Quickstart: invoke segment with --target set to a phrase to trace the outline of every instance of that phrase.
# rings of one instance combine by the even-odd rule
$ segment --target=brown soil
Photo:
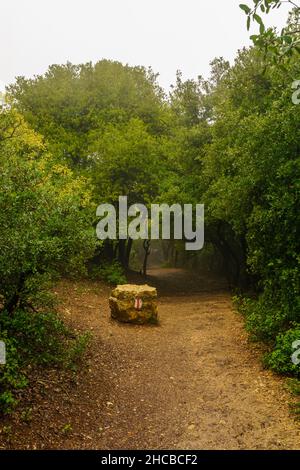
[[[0,424],[0,448],[33,449],[300,449],[300,426],[289,413],[290,394],[284,391],[283,380],[262,368],[260,358],[261,350],[247,339],[242,318],[233,311],[229,294],[224,284],[192,275],[180,270],[152,270],[148,283],[158,286],[160,325],[152,327],[123,325],[110,321],[108,305],[109,288],[101,283],[64,281],[57,287],[57,293],[62,301],[61,309],[67,320],[78,330],[92,330],[93,337],[86,359],[79,373],[75,374],[51,370],[35,376],[32,386],[23,399],[23,408]]]

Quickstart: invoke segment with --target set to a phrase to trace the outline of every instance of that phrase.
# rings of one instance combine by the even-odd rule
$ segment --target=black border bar
[[[117,451],[82,451],[78,450],[60,451],[55,450],[51,451],[0,451],[0,465],[2,470],[4,463],[15,463],[35,465],[48,464],[46,465],[67,464],[82,465],[84,470],[87,464],[91,468],[104,468],[110,466],[114,467],[118,465],[124,468],[138,468],[157,465],[168,466],[181,465],[182,467],[187,466],[194,468],[197,466],[204,469],[211,468],[211,464],[222,465],[239,465],[237,466],[252,464],[271,464],[282,465],[284,469],[289,465],[299,465],[300,451],[191,451],[193,450],[175,451],[164,450],[134,451],[123,450]]]

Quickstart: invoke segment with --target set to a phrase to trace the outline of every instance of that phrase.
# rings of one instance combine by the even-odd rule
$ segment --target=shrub
[[[0,322],[0,340],[4,341],[6,346],[6,354],[7,364],[0,366],[1,373],[0,378],[0,411],[7,413],[11,411],[17,402],[14,395],[16,390],[27,386],[28,380],[24,371],[29,364],[33,366],[56,366],[74,368],[82,356],[85,350],[90,337],[88,334],[76,335],[72,330],[68,328],[56,313],[33,312],[29,313],[27,311],[17,310],[12,317],[5,311],[1,311]]]
[[[274,342],[278,334],[288,329],[298,320],[293,314],[292,315],[287,303],[283,301],[280,297],[281,292],[271,294],[267,288],[263,293],[256,298],[249,298],[241,296],[236,296],[233,298],[233,302],[238,311],[244,315],[246,320],[246,330],[250,333],[253,340],[269,342]]]
[[[246,328],[250,333],[253,339],[265,341],[273,341],[277,335],[284,327],[287,321],[287,315],[284,309],[280,309],[280,307],[265,300],[263,296],[257,300],[248,301],[246,312]]]
[[[94,266],[91,268],[90,275],[93,279],[101,279],[111,284],[115,285],[122,284],[126,284],[127,280],[125,276],[124,271],[122,267],[119,262],[115,262],[101,266]]]
[[[287,380],[287,388],[295,397],[299,397],[300,395],[300,383],[299,379],[294,379],[292,378]],[[296,402],[290,404],[290,407],[292,412],[297,420],[300,420],[300,401],[294,401]]]
[[[57,162],[46,151],[39,136],[32,132],[23,121],[11,112],[12,116],[0,114],[0,229],[1,233],[0,244],[0,295],[3,299],[4,308],[11,314],[18,308],[25,310],[30,306],[45,305],[45,296],[49,289],[49,282],[54,276],[67,273],[84,273],[85,261],[94,254],[96,239],[92,225],[93,215],[93,208],[90,204],[90,197],[85,178],[75,177],[72,171]],[[13,131],[6,126],[16,127],[14,138],[7,137]],[[14,124],[14,119],[20,125]],[[5,121],[10,117],[9,123]]]
[[[56,313],[46,313],[53,300],[49,292],[52,281],[63,274],[85,273],[85,262],[93,255],[96,241],[92,224],[93,216],[93,207],[90,203],[90,194],[87,188],[87,180],[82,177],[76,177],[73,172],[48,153],[41,137],[31,130],[19,114],[11,109],[0,113],[0,287],[0,339],[5,342],[7,351],[7,364],[0,367],[0,409],[5,412],[10,412],[16,402],[14,391],[27,385],[27,378],[24,371],[28,364],[41,365],[70,365],[82,352],[86,343],[85,337],[78,338],[65,326]]]
[[[295,327],[285,332],[278,335],[276,339],[276,344],[274,350],[270,353],[266,355],[264,360],[266,365],[271,369],[277,373],[288,375],[292,375],[300,378],[300,365],[296,365],[292,360],[292,356],[296,349],[293,349],[293,345],[296,341],[300,341],[300,325],[295,325]]]
[[[5,342],[6,350],[6,359],[7,361],[5,365],[0,365],[0,412],[4,412],[7,413],[12,411],[17,402],[14,396],[14,391],[23,388],[27,385],[27,380],[21,369],[21,360],[18,352],[16,339],[12,337],[8,336],[8,332],[0,329],[0,340]]]

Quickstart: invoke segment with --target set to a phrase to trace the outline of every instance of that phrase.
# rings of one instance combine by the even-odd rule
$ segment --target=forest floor
[[[244,329],[243,320],[232,308],[231,299],[225,283],[190,274],[181,270],[162,269],[151,271],[147,282],[158,287],[160,325],[151,327],[122,325],[110,320],[108,302],[109,288],[102,283],[86,281],[62,281],[55,290],[61,302],[60,309],[68,323],[80,331],[90,330],[93,335],[85,360],[77,373],[49,370],[33,375],[32,387],[22,396],[22,408],[0,423],[0,448],[25,449],[300,449],[300,425],[289,413],[290,395],[284,388],[282,379],[263,369],[261,362],[261,347],[250,342]]]

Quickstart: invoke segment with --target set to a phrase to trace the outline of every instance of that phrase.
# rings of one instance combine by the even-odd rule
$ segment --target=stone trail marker
[[[157,323],[158,316],[157,309],[157,289],[146,285],[133,285],[129,284],[127,285],[119,285],[113,290],[109,299],[109,303],[111,311],[111,317],[120,322],[136,324],[140,324]]]

